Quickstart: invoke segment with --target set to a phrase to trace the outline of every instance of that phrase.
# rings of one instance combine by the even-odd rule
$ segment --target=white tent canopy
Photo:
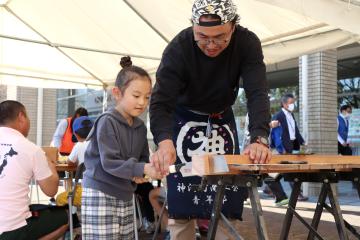
[[[190,25],[192,0],[107,0],[103,1],[89,0],[8,0],[0,0],[0,84],[14,84],[24,86],[37,86],[53,88],[101,88],[113,83],[116,75],[120,69],[119,62],[121,56],[126,55],[132,56],[134,64],[142,66],[152,74],[156,71],[163,51],[169,41],[180,31]],[[262,41],[266,63],[274,63],[316,51],[337,47],[359,41],[360,27],[360,7],[359,0],[346,2],[339,0],[237,0],[238,11],[241,17],[240,23],[256,33]]]

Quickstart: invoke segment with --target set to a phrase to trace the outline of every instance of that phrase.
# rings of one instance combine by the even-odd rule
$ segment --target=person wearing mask
[[[349,105],[344,105],[340,107],[340,113],[337,118],[337,122],[338,126],[337,130],[338,132],[338,153],[342,155],[352,155],[352,150],[350,146],[349,145],[348,137],[349,127],[349,120],[352,113],[352,107]]]
[[[284,149],[286,153],[296,153],[300,151],[300,146],[305,144],[304,140],[300,133],[298,126],[294,117],[293,112],[295,108],[295,99],[293,94],[285,94],[281,99],[281,110],[274,115],[273,120],[278,120],[282,129],[282,134],[281,138]]]
[[[293,113],[295,106],[295,98],[293,94],[286,94],[281,97],[281,110],[273,116],[273,120],[277,120],[280,125],[277,129],[273,130],[275,134],[278,130],[282,132],[281,137],[282,148],[283,152],[280,151],[279,153],[286,154],[286,153],[291,154],[296,154],[300,152],[300,146],[306,143],[301,135]],[[297,200],[302,201],[307,201],[308,197],[304,196],[301,192]],[[276,149],[280,149],[279,145]],[[293,183],[289,184],[293,187]]]
[[[247,97],[247,106],[249,113],[250,144],[244,151],[254,163],[267,163],[271,158],[271,152],[268,145],[270,114],[270,108],[268,94],[268,87],[265,74],[265,68],[260,40],[254,33],[238,24],[239,18],[236,7],[232,0],[195,0],[192,9],[192,26],[181,31],[169,44],[164,51],[156,76],[156,81],[150,104],[150,125],[158,150],[151,156],[151,162],[162,175],[167,175],[168,190],[167,194],[168,200],[169,226],[170,234],[172,239],[195,239],[195,219],[209,219],[213,205],[216,189],[209,187],[203,192],[193,192],[190,187],[200,183],[201,177],[182,177],[180,173],[169,174],[169,164],[190,162],[193,155],[206,154],[239,154],[239,144],[232,106],[237,98],[239,87],[243,86]],[[241,219],[243,202],[246,197],[247,189],[231,185],[225,192],[222,209],[223,214],[228,218],[234,220]],[[218,230],[217,238],[221,238]]]
[[[276,177],[275,178],[272,176],[276,176],[279,174],[270,174],[265,176],[264,183],[266,184],[263,190],[263,193],[271,197],[275,197],[275,206],[279,207],[288,204],[289,200],[284,190],[280,181],[281,180]],[[275,149],[274,145],[275,145],[279,144],[279,140],[282,148],[283,149],[280,137],[278,140],[273,138],[274,134],[274,132],[278,132],[278,129],[281,128],[279,122],[280,121],[274,120],[269,123],[270,130],[271,128],[270,139],[270,147]],[[244,131],[244,135],[242,149],[246,149],[247,146],[250,142],[250,137],[248,128],[249,120],[248,113],[245,118]],[[278,152],[275,154],[282,154],[283,152]],[[276,149],[279,151],[280,145],[279,148],[277,146]]]
[[[76,110],[73,116],[61,120],[57,127],[53,137],[52,144],[54,147],[58,148],[60,154],[66,156],[70,154],[72,149],[77,141],[75,136],[73,133],[73,123],[75,119],[81,116],[88,116],[88,111],[84,108],[81,107],[77,109]]]

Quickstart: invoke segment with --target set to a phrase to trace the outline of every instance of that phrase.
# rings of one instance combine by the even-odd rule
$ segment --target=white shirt
[[[77,142],[73,148],[68,158],[69,160],[70,161],[74,163],[78,162],[78,164],[80,164],[84,162],[84,155],[87,147],[89,143],[89,141],[84,141],[82,142]]]
[[[52,144],[53,146],[59,149],[62,143],[63,136],[65,135],[66,130],[68,126],[67,119],[62,119],[59,123],[57,127],[53,137]]]
[[[295,140],[296,138],[295,130],[296,124],[295,126],[295,121],[291,113],[285,109],[283,107],[282,110],[284,113],[286,117],[288,127],[289,137],[290,135],[290,140]]]
[[[26,225],[26,219],[32,216],[29,210],[30,199],[28,195],[29,193],[29,184],[31,179],[40,180],[46,179],[52,175],[45,154],[40,147],[37,146],[25,138],[21,133],[14,129],[5,127],[0,127],[0,233],[17,229]]]

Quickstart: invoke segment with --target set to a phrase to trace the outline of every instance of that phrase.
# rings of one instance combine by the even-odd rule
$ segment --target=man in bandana
[[[250,144],[244,151],[254,163],[267,163],[272,156],[268,146],[268,140],[270,116],[267,82],[265,76],[265,68],[260,41],[254,33],[238,24],[239,17],[235,6],[231,0],[195,0],[192,10],[192,26],[181,31],[169,44],[165,50],[157,73],[155,86],[150,105],[150,117],[151,129],[155,141],[159,148],[152,156],[151,161],[164,176],[168,174],[168,164],[191,162],[191,155],[207,154],[239,154],[239,146],[234,117],[231,107],[236,99],[240,85],[244,88],[248,101]],[[204,192],[193,192],[190,187],[200,183],[201,178],[197,177],[183,177],[179,172],[167,176],[168,190],[168,205],[170,234],[172,239],[194,239],[195,233],[195,218],[209,218],[213,204],[216,186],[207,186]],[[235,186],[229,186],[226,191],[223,201],[222,211],[229,219],[241,219],[243,205],[243,201],[246,197],[246,189]]]

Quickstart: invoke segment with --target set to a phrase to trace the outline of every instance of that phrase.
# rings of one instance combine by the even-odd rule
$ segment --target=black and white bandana
[[[219,16],[221,20],[222,21],[217,24],[214,25],[219,25],[224,24],[233,20],[237,14],[237,10],[235,5],[232,0],[195,0],[192,9],[192,19],[193,23],[200,25],[204,25],[199,21],[202,15],[213,14]]]

